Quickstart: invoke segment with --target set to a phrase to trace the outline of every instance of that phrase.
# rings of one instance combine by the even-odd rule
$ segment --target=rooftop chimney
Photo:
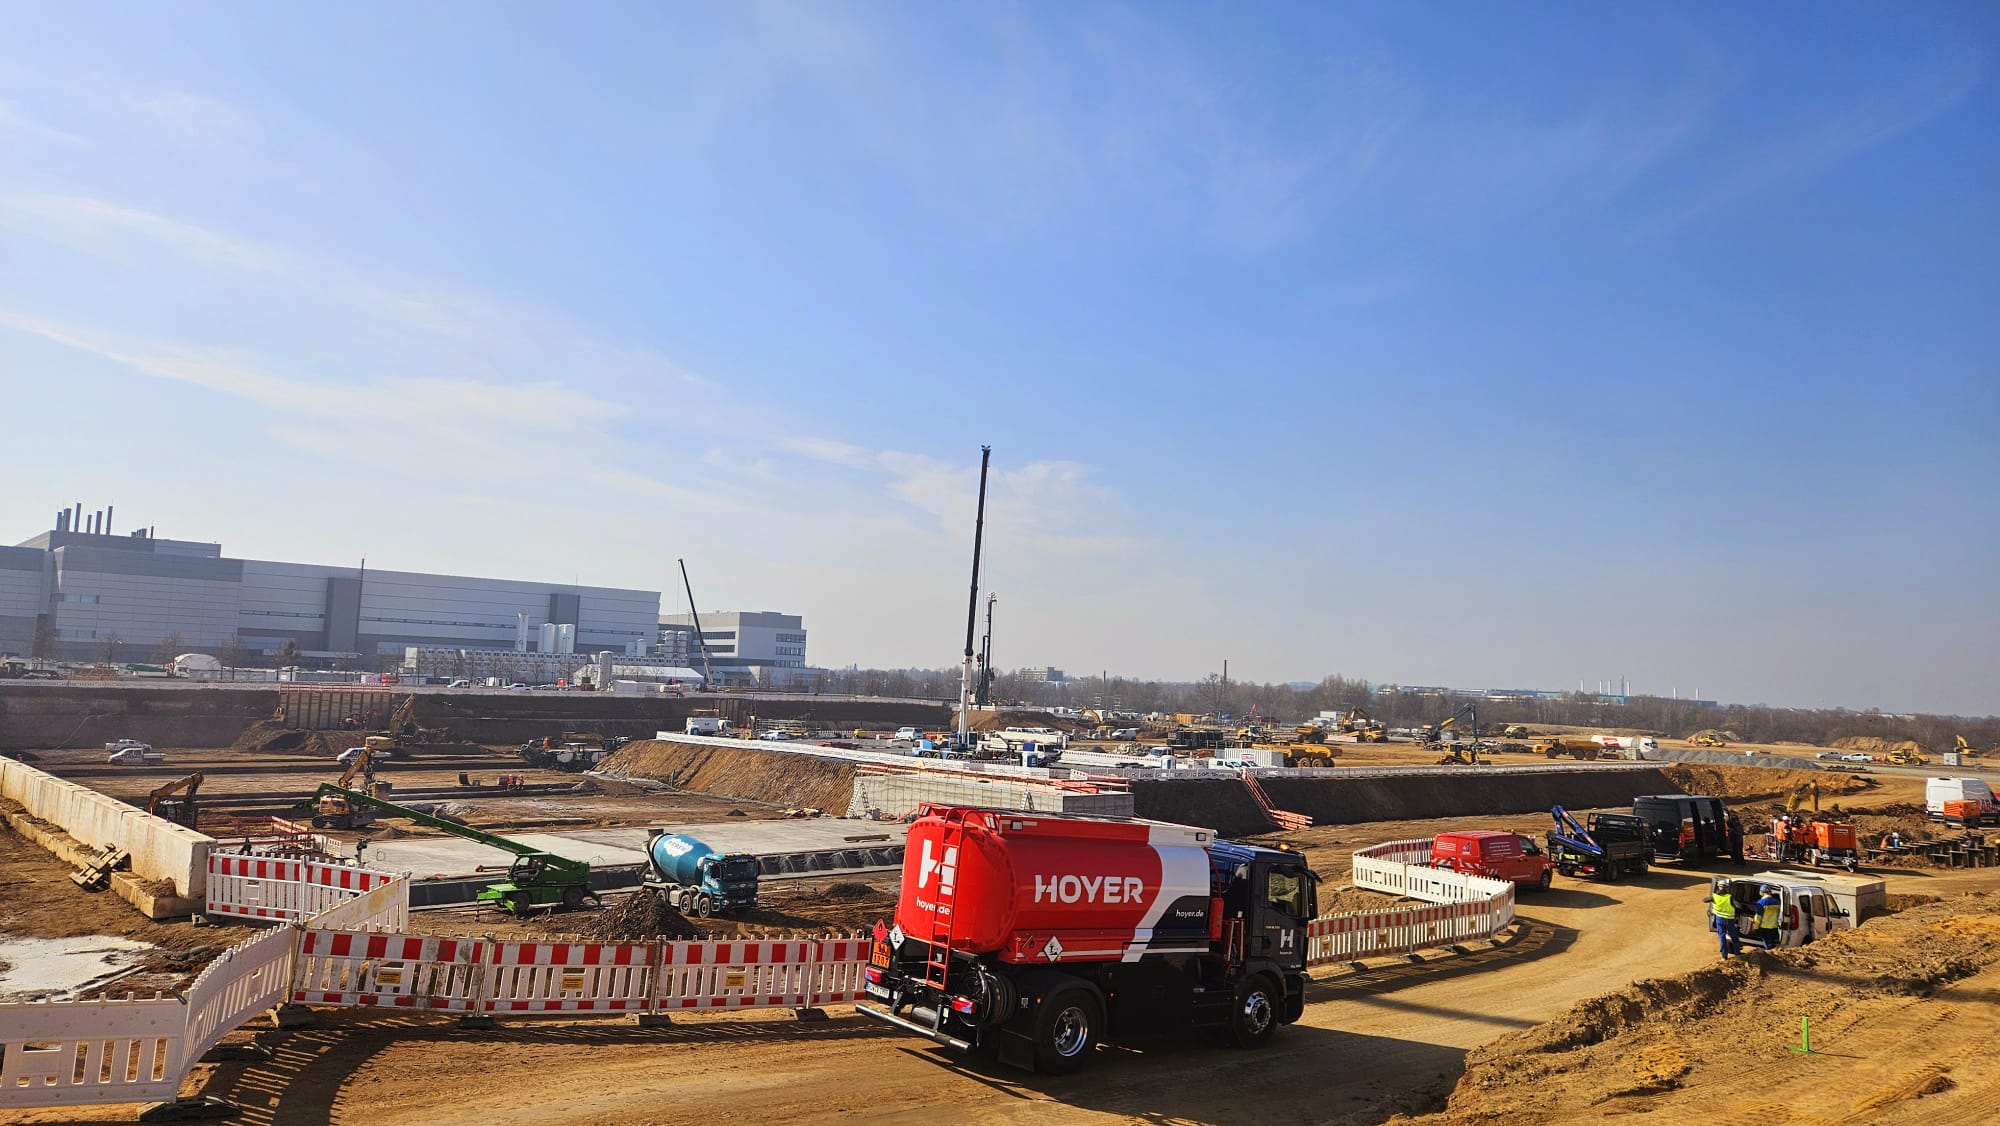
[[[104,510],[103,533],[107,535],[111,534],[111,522],[113,514],[115,510],[115,506],[109,506]]]

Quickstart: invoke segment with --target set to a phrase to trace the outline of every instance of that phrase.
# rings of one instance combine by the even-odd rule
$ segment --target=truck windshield
[[[1298,919],[1307,919],[1309,910],[1306,878],[1302,872],[1280,869],[1271,869],[1267,875],[1266,898],[1268,905]]]
[[[727,881],[741,881],[755,879],[759,873],[759,866],[756,860],[749,857],[729,860],[721,866],[720,878]]]

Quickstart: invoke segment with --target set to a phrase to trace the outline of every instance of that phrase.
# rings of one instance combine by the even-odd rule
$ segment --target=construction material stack
[[[1060,1074],[1080,1068],[1103,1039],[1170,1028],[1212,1031],[1244,1047],[1257,1047],[1302,1014],[1307,924],[1316,914],[1315,878],[1297,853],[1215,840],[1206,829],[1141,820],[1024,814],[925,805],[908,833],[901,893],[892,928],[878,927],[865,989],[883,1007],[859,1006],[864,1014],[963,1050],[987,1044],[1008,1064]]]

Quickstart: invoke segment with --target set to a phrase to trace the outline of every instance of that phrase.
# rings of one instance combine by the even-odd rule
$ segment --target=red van
[[[1553,880],[1553,864],[1542,848],[1529,838],[1517,833],[1501,831],[1455,831],[1441,834],[1434,838],[1430,866],[1468,874],[1513,881],[1521,887],[1549,888]]]

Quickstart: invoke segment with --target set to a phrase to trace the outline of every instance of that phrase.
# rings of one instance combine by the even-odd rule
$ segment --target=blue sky
[[[676,607],[674,558],[686,556],[704,605],[806,613],[815,664],[948,665],[960,649],[977,446],[995,447],[986,578],[998,597],[996,661],[1180,678],[1311,679],[1335,671],[1404,683],[1563,687],[1626,675],[1636,689],[1788,704],[1999,712],[2000,278],[2000,17],[1990,5],[1399,5],[905,5],[135,5],[115,19],[53,3],[0,6],[0,411],[12,484],[0,494],[0,525],[25,539],[75,499],[240,554],[661,588]]]

